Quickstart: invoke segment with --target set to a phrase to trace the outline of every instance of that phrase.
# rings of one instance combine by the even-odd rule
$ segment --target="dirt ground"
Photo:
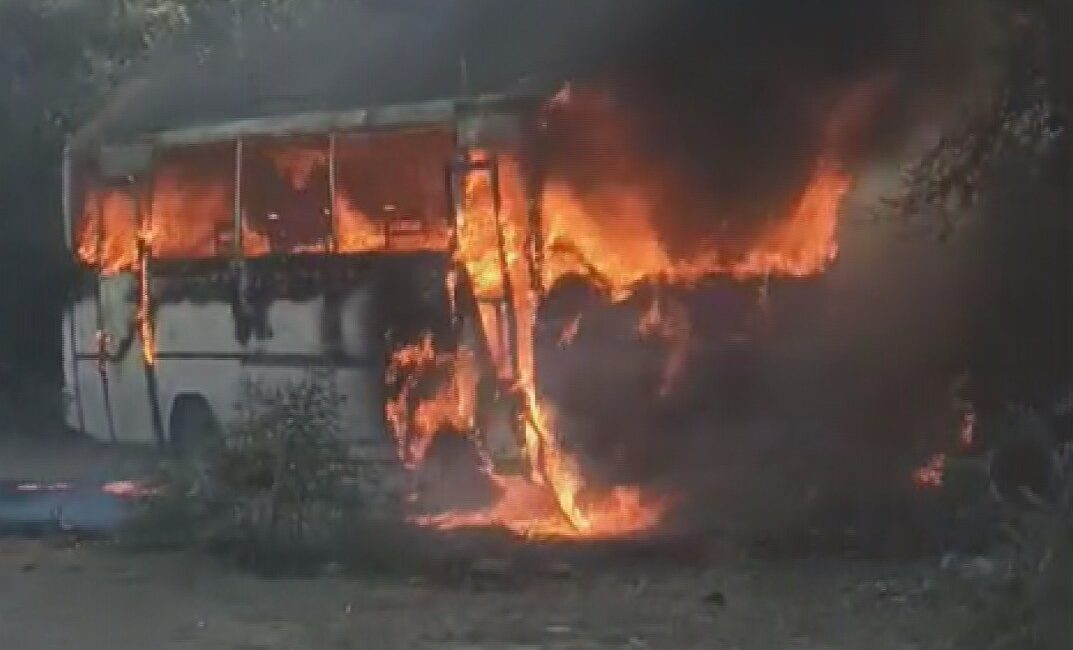
[[[711,553],[707,558],[669,561],[614,559],[556,565],[553,570],[515,575],[511,565],[492,561],[492,581],[444,580],[415,570],[412,575],[360,579],[338,577],[329,569],[320,578],[265,580],[205,556],[191,553],[131,553],[109,544],[9,539],[0,541],[0,639],[4,648],[35,650],[185,650],[573,648],[678,648],[927,650],[951,647],[952,640],[978,612],[977,579],[941,570],[939,558],[876,562],[833,557],[761,560],[736,552]],[[117,452],[74,439],[63,438],[27,443],[0,440],[0,478],[68,479],[113,476],[145,457],[138,452]]]
[[[408,580],[364,580],[329,578],[266,581],[245,575],[207,559],[183,554],[129,555],[104,547],[56,548],[40,542],[6,542],[0,545],[0,637],[9,648],[71,650],[216,649],[236,650],[398,648],[673,648],[929,649],[944,648],[972,609],[930,583],[931,565],[890,565],[835,561],[816,561],[653,570],[624,567],[612,574],[594,575],[579,569],[575,575],[537,580],[518,586],[486,589],[426,584],[417,576]]]
[[[0,479],[32,479],[38,481],[100,481],[135,475],[139,470],[151,465],[158,458],[154,449],[134,446],[112,446],[99,444],[87,438],[71,433],[55,431],[50,428],[43,428],[38,436],[6,432],[0,428]]]

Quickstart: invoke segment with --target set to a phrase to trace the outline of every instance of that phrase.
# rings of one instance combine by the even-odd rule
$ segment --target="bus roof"
[[[72,137],[72,149],[79,154],[93,156],[110,147],[129,145],[149,146],[155,148],[181,147],[233,141],[244,138],[267,137],[296,137],[371,130],[430,127],[454,124],[461,116],[494,112],[517,112],[550,96],[549,90],[528,90],[514,93],[493,93],[467,97],[457,97],[339,110],[325,110],[204,122],[174,128],[115,136],[105,140],[98,134],[94,137],[81,132]]]

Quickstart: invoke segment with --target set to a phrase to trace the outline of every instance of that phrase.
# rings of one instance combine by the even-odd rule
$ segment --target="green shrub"
[[[229,426],[224,440],[210,460],[207,475],[200,475],[175,462],[161,466],[160,483],[166,487],[126,527],[121,537],[130,546],[140,548],[183,547],[194,546],[227,552],[244,561],[261,562],[268,558],[298,558],[317,554],[335,544],[338,535],[363,509],[357,488],[358,470],[342,438],[340,409],[343,399],[329,379],[315,372],[303,380],[273,390],[251,383],[246,385],[238,419]]]

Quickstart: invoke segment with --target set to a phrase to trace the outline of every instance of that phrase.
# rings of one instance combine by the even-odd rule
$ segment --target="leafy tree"
[[[962,120],[939,140],[927,153],[905,170],[905,191],[890,203],[898,212],[907,217],[938,217],[942,235],[948,235],[960,214],[978,203],[992,171],[1015,156],[1031,164],[1045,166],[1059,184],[1073,178],[1069,171],[1073,136],[1070,132],[1070,107],[1073,93],[1073,4],[1067,0],[1000,0],[992,3],[981,3],[981,10],[995,10],[995,23],[1006,27],[996,38],[994,59],[1000,67],[997,81],[989,94],[966,107]],[[1064,205],[1069,208],[1069,194],[1067,190]]]
[[[71,268],[62,241],[60,159],[65,137],[101,105],[103,98],[150,56],[184,37],[199,37],[204,43],[224,43],[249,23],[259,21],[277,29],[314,13],[319,1],[283,0],[0,0],[0,257],[0,313],[6,315],[0,321],[0,389],[5,392],[28,382],[53,378],[59,369],[58,336],[42,335],[58,331],[59,315]]]

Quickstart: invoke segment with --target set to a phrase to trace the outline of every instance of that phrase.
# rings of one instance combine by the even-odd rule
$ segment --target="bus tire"
[[[223,444],[223,433],[218,421],[207,401],[201,395],[182,395],[176,398],[171,413],[169,428],[169,441],[172,452],[179,462],[191,470],[198,479],[205,479]]]

